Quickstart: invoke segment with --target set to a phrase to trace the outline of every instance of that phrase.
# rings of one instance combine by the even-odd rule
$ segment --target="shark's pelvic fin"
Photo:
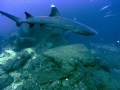
[[[22,23],[18,20],[20,20],[20,18],[14,16],[4,12],[0,11],[1,14],[4,15],[9,18],[15,21],[17,26],[21,26]]]
[[[26,12],[25,11],[26,19],[33,17],[32,15]]]
[[[58,9],[54,6],[56,5],[51,5],[51,14],[48,16],[60,16]]]
[[[30,26],[31,29],[34,25],[35,24],[31,24],[28,23]]]

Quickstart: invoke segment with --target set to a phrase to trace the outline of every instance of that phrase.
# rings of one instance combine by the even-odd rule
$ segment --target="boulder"
[[[6,62],[3,66],[3,70],[7,72],[10,72],[16,70],[20,68],[24,65],[25,65],[25,64],[28,60],[29,58],[30,60],[31,55],[26,51],[22,51],[20,54],[19,58],[9,59],[11,60],[6,61]]]
[[[58,68],[50,68],[43,70],[40,74],[38,78],[37,83],[38,84],[42,85],[48,83],[49,82],[53,82],[53,81],[65,78],[69,77],[71,74],[70,72],[66,72],[66,70]]]
[[[69,72],[70,74],[66,77],[61,79],[56,77],[59,76],[60,73],[57,73],[57,72],[53,70],[51,71],[56,72],[57,75],[54,79],[53,81],[58,80],[61,84],[61,86],[59,88],[63,90],[64,89],[72,88],[72,90],[74,89],[81,90],[79,89],[92,90],[110,90],[114,89],[115,90],[119,90],[120,88],[119,84],[120,84],[111,74],[105,71],[100,67],[99,67],[95,61],[96,58],[94,56],[89,50],[86,46],[78,44],[74,44],[76,45],[70,45],[62,46],[47,50],[44,53],[43,51],[43,55],[47,58],[48,58],[55,64],[57,68],[61,68],[59,70],[59,72],[61,72],[63,68],[65,72]],[[49,75],[42,77],[43,81],[47,78],[51,76],[51,74],[47,74]],[[61,75],[67,75],[66,73],[62,73]],[[54,86],[53,89],[55,89]],[[44,71],[45,73],[45,70]]]
[[[13,86],[17,86],[16,88],[12,87],[13,90],[15,89],[18,90],[22,89],[31,90],[35,89],[38,90],[83,90],[119,90],[120,88],[120,82],[113,77],[110,73],[105,71],[96,63],[96,59],[94,56],[85,45],[81,44],[76,44],[72,45],[66,45],[53,48],[47,50],[42,52],[41,53],[36,55],[36,58],[34,58],[30,59],[28,63],[22,68],[21,72],[18,71],[20,74]],[[18,84],[19,82],[19,86]]]
[[[43,52],[43,55],[51,59],[51,61],[52,61],[58,65],[58,66],[67,69],[65,68],[69,69],[67,68],[71,69],[69,68],[73,69],[78,66],[75,66],[80,63],[83,63],[85,65],[89,64],[88,65],[92,64],[90,65],[94,64],[95,60],[94,62],[94,57],[87,47],[83,45],[79,44],[74,44],[76,45],[67,45],[54,48],[46,50],[47,51]]]
[[[14,39],[14,43],[15,47],[14,45],[14,50],[21,50],[21,49],[30,47],[36,44],[37,43],[37,39],[34,37],[18,37],[15,41]]]
[[[0,76],[0,90],[2,90],[8,86],[13,83],[14,79],[11,75],[5,74],[1,75]]]

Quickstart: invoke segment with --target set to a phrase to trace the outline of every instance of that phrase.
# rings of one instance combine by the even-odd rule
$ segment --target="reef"
[[[101,59],[105,59],[103,58],[99,58],[97,57],[102,55],[98,52],[94,50],[94,52],[83,44],[74,44],[70,45],[66,38],[61,35],[63,34],[62,30],[50,28],[51,27],[43,27],[45,26],[40,27],[37,25],[32,28],[29,29],[27,25],[23,25],[18,32],[15,32],[11,33],[8,45],[6,45],[3,49],[2,47],[2,51],[0,55],[0,82],[0,90],[4,89],[5,90],[120,90],[120,84],[119,80],[116,79],[112,73],[111,75],[110,69],[107,65],[105,66],[109,69],[107,71],[103,66],[102,68]]]

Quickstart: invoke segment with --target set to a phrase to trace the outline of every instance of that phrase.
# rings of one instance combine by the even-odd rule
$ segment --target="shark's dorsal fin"
[[[54,6],[56,5],[51,5],[51,14],[48,16],[60,16],[58,9]]]
[[[33,16],[26,12],[25,11],[26,19],[33,17]]]

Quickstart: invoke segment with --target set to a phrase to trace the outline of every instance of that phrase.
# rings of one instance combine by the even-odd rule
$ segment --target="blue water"
[[[79,35],[74,33],[72,34],[67,38],[71,45],[77,43],[86,45],[95,57],[96,61],[101,68],[102,68],[106,71],[111,73],[118,79],[116,80],[120,80],[120,53],[120,44],[116,43],[116,41],[120,41],[120,14],[116,16],[115,20],[110,17],[103,17],[107,14],[105,13],[111,12],[110,15],[114,15],[115,14],[120,13],[120,0],[0,0],[0,11],[2,11],[10,14],[17,17],[22,18],[26,18],[24,11],[29,13],[33,16],[49,16],[51,12],[51,5],[54,4],[57,8],[58,9],[61,16],[64,17],[74,20],[92,28],[97,32],[98,32],[98,35],[89,36]],[[57,85],[61,86],[63,84],[57,84],[58,82],[53,83],[51,82],[51,78],[54,80],[53,76],[52,77],[50,76],[49,84],[48,82],[45,87],[43,83],[43,87],[39,82],[34,81],[34,79],[41,78],[40,76],[47,77],[45,82],[46,84],[47,79],[49,79],[48,75],[45,75],[48,69],[44,72],[44,68],[49,68],[50,66],[50,70],[54,70],[50,75],[54,75],[54,71],[57,72],[57,70],[61,70],[62,71],[66,66],[68,70],[67,72],[71,70],[68,69],[70,69],[76,65],[75,70],[79,70],[72,73],[76,75],[72,76],[75,81],[73,79],[73,82],[69,84],[73,86],[72,83],[75,83],[75,87],[77,86],[78,82],[77,77],[85,75],[85,79],[84,78],[81,82],[81,78],[79,83],[83,82],[84,80],[87,81],[82,84],[81,85],[86,88],[87,84],[86,82],[90,83],[88,86],[93,87],[99,86],[102,88],[103,83],[104,84],[108,86],[112,84],[110,84],[104,83],[103,79],[108,80],[106,81],[107,83],[109,78],[105,79],[106,75],[102,79],[96,76],[95,72],[92,74],[91,72],[87,75],[86,71],[82,74],[77,72],[81,71],[81,69],[76,68],[81,66],[90,69],[90,70],[84,69],[88,71],[92,70],[93,72],[94,70],[90,68],[94,68],[94,62],[92,65],[91,61],[87,63],[86,64],[86,60],[89,56],[89,54],[87,58],[85,57],[85,63],[81,61],[77,64],[76,60],[78,59],[76,58],[75,57],[75,61],[71,59],[69,62],[68,58],[68,63],[67,65],[67,61],[63,62],[65,61],[60,62],[61,65],[63,65],[61,69],[52,69],[51,66],[56,68],[56,60],[52,60],[46,59],[47,57],[43,59],[43,55],[41,58],[41,52],[43,53],[44,49],[51,48],[52,48],[52,43],[55,43],[56,46],[59,46],[57,41],[57,44],[56,41],[61,40],[60,43],[61,41],[66,39],[64,37],[63,39],[52,33],[51,34],[49,33],[50,37],[48,36],[47,29],[39,38],[43,42],[39,43],[41,41],[36,39],[38,35],[40,36],[40,34],[37,33],[39,28],[35,28],[36,32],[32,31],[29,34],[29,30],[25,30],[27,31],[22,35],[20,37],[16,35],[15,40],[13,36],[12,39],[8,39],[10,37],[10,33],[14,31],[19,31],[20,28],[16,26],[16,22],[0,14],[0,53],[5,52],[1,49],[9,43],[7,41],[7,40],[11,41],[10,44],[12,49],[16,51],[17,55],[20,55],[21,55],[22,58],[20,58],[21,62],[17,61],[19,57],[15,56],[15,57],[9,67],[14,69],[15,68],[12,67],[17,66],[16,62],[22,66],[17,65],[21,68],[23,67],[21,63],[24,60],[25,60],[26,63],[26,59],[23,59],[24,55],[23,53],[23,56],[19,51],[29,46],[30,47],[38,42],[40,45],[36,45],[34,48],[36,53],[32,52],[30,57],[35,56],[33,57],[37,57],[35,59],[31,59],[30,64],[25,67],[25,71],[24,70],[24,68],[17,72],[20,72],[22,78],[19,80],[17,76],[14,77],[16,77],[15,84],[17,81],[17,85],[20,81],[22,79],[26,81],[18,87],[18,90],[21,86],[21,88],[25,87],[33,88],[32,83],[29,84],[29,80],[27,79],[33,80],[32,82],[36,83],[35,86],[39,85],[39,88],[47,88],[46,86],[47,86],[51,83],[52,83],[51,87],[53,87],[53,88]],[[110,77],[110,82],[112,81],[113,85],[113,86],[110,87],[118,86],[113,83],[117,83],[118,82],[113,82]],[[109,7],[103,10],[99,10],[105,6],[109,5]],[[66,84],[66,86],[68,82],[61,80],[61,82],[60,83]],[[6,41],[7,43],[4,43],[3,36],[7,39]],[[91,80],[89,81],[90,78],[93,79],[93,86],[91,83]],[[63,46],[65,42],[66,45],[66,41],[64,42],[59,44]],[[0,67],[7,66],[8,66],[9,62],[7,65],[0,65]],[[26,31],[21,29],[21,33],[20,31],[19,34]],[[40,69],[40,75],[36,72],[39,72],[39,68],[43,69]],[[88,53],[81,55],[81,59],[82,57]],[[38,79],[38,81],[41,81],[45,79],[43,79]],[[84,50],[88,50],[83,48],[83,53],[85,53]],[[44,40],[43,36],[48,38]],[[46,43],[49,39],[51,41],[47,43]],[[3,78],[3,82],[7,80]],[[55,39],[54,42],[50,39]],[[115,47],[115,42],[118,47]],[[28,37],[23,37],[26,35],[27,36],[28,33]],[[7,86],[8,82],[4,84]],[[13,59],[11,59],[7,61],[11,61]],[[23,72],[28,72],[28,74],[27,74]],[[66,81],[69,78],[66,77]],[[1,77],[4,72],[3,72],[1,75],[0,73]],[[41,61],[39,63],[39,60],[43,60]],[[73,64],[71,63],[70,62],[73,61]],[[36,69],[38,71],[33,71]],[[58,77],[61,76],[62,75],[58,75]],[[54,49],[58,50],[59,53],[59,49]],[[69,65],[72,65],[71,68]],[[71,55],[73,54],[69,54],[67,55]],[[49,59],[53,59],[55,58],[51,58]],[[95,65],[95,69],[97,70]],[[21,74],[24,73],[23,76]],[[89,76],[88,80],[87,78],[86,77],[88,77]],[[95,78],[94,79],[93,76],[95,76]],[[45,33],[47,33],[47,34],[46,36]],[[59,64],[59,61],[57,61],[58,63]],[[72,81],[72,79],[69,80]],[[9,44],[8,47],[9,49]],[[39,55],[40,52],[40,57]],[[4,58],[4,53],[3,56]],[[15,80],[10,80],[13,81]]]
[[[20,18],[25,18],[25,14],[24,13],[25,11],[28,12],[34,16],[47,16],[50,14],[51,8],[50,9],[51,4],[54,4],[58,9],[61,15],[62,16],[67,18],[74,19],[74,18],[79,22],[91,27],[97,31],[99,35],[95,36],[84,36],[73,34],[69,36],[69,41],[72,43],[85,43],[94,42],[109,43],[113,43],[120,39],[120,15],[118,15],[115,19],[111,19],[111,17],[104,17],[107,12],[111,11],[111,14],[115,14],[119,12],[120,12],[120,1],[118,0],[91,0],[93,1],[87,0],[48,0],[25,0],[9,0],[3,1],[1,0],[0,3],[0,10],[11,14]],[[12,31],[18,30],[19,28],[17,27],[15,22],[4,16],[0,15],[0,35],[2,35],[6,37],[9,37],[9,33]],[[111,5],[109,7],[101,11],[99,10],[103,7],[107,5]]]

